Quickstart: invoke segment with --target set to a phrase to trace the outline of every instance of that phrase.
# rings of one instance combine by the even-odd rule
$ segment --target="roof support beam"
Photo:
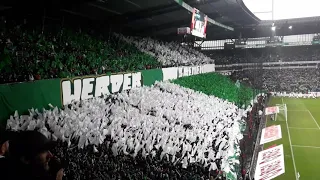
[[[145,27],[141,28],[143,29],[136,30],[138,34],[139,33],[147,33],[147,34],[162,30],[167,29],[173,28],[175,27],[179,28],[177,27],[189,26],[189,25],[191,21],[190,19],[186,20],[182,20],[174,21],[167,23],[153,26]]]
[[[69,10],[65,9],[61,9],[61,11],[74,15],[84,17],[89,19],[93,19],[91,20],[95,19],[90,16],[77,12],[76,12]]]
[[[93,3],[88,3],[88,5],[102,10],[115,14],[119,15],[122,14],[118,12],[107,8],[105,7],[100,6]]]
[[[122,19],[123,17],[127,22],[134,21],[147,18],[154,16],[160,15],[175,11],[181,10],[181,6],[174,2],[164,5],[150,8],[142,10],[137,12],[127,13],[122,15]],[[195,6],[196,4],[200,4],[200,2],[198,2],[194,0],[186,0],[187,3],[190,3],[190,5]],[[221,0],[208,0],[206,1],[201,3],[201,5],[219,1]]]
[[[158,25],[150,26],[143,27],[135,31],[138,33],[145,33],[152,32],[150,33],[161,30],[168,29],[176,27],[176,28],[183,27],[190,27],[191,19],[190,17],[190,19],[186,19],[182,20],[173,21],[163,24]],[[218,17],[220,15],[217,13],[211,13],[207,15],[210,16]]]

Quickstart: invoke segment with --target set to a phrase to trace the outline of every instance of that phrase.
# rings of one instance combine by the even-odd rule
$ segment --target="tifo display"
[[[307,18],[261,21],[245,1],[201,0],[126,1],[110,0],[63,2],[50,0],[36,5],[29,2],[21,3],[8,1],[0,4],[0,180],[22,179],[51,180],[287,180],[320,180],[319,166],[320,158],[320,115],[319,111],[320,97],[320,34],[309,34],[319,32],[320,18]]]
[[[36,81],[34,82],[22,83],[7,85],[0,85],[0,94],[3,94],[3,98],[0,101],[0,122],[4,122],[12,114],[17,110],[18,112],[23,114],[27,113],[30,107],[42,109],[43,108],[49,108],[48,104],[59,107],[59,108],[72,102],[75,101],[85,100],[94,97],[98,97],[102,95],[106,96],[112,93],[116,93],[143,86],[150,86],[159,81],[173,80],[178,78],[205,73],[212,72],[214,71],[214,64],[206,64],[208,65],[185,67],[175,67],[158,69],[144,70],[137,72],[127,73],[121,74],[88,76],[80,77]],[[26,101],[21,102],[21,99],[25,99]],[[211,77],[216,77],[216,75],[211,75]],[[43,94],[43,96],[39,96],[39,94]]]
[[[204,171],[220,170],[224,171],[226,175],[232,179],[237,179],[236,167],[240,165],[238,158],[240,151],[238,142],[242,139],[241,128],[246,110],[239,108],[230,102],[170,83],[165,83],[157,83],[153,86],[132,89],[128,91],[102,98],[95,98],[83,101],[77,101],[61,109],[55,108],[41,112],[32,109],[29,116],[20,116],[16,114],[9,119],[7,127],[13,130],[29,130],[38,129],[45,135],[59,140],[61,144],[59,151],[62,158],[71,160],[68,165],[67,176],[73,180],[83,176],[85,179],[103,177],[100,173],[91,174],[89,169],[96,169],[96,165],[104,162],[100,160],[95,160],[97,164],[88,165],[80,162],[85,159],[85,155],[77,154],[76,150],[67,150],[76,142],[76,146],[81,149],[93,146],[94,151],[99,157],[103,156],[108,159],[108,163],[104,164],[105,168],[111,168],[112,164],[124,163],[125,169],[132,169],[131,174],[122,174],[123,169],[111,174],[107,171],[101,172],[106,177],[116,177],[121,179],[130,177],[137,180],[136,173],[141,172],[139,168],[150,168],[156,164],[161,167],[167,164],[175,170],[166,172],[149,171],[142,176],[160,178],[160,174],[173,178],[183,179],[187,177],[194,179],[208,178],[207,174],[193,168],[195,164],[201,165],[196,169],[205,168]],[[139,159],[144,164],[134,167],[132,163],[125,162],[125,159]],[[185,175],[184,168],[190,171]],[[77,168],[83,169],[80,173]],[[152,158],[152,162],[147,161]]]
[[[8,119],[7,128],[13,130],[33,130],[37,129],[43,134],[58,141],[58,145],[54,151],[66,164],[66,175],[67,179],[117,178],[121,179],[125,178],[140,179],[140,174],[151,179],[165,177],[180,179],[199,179],[220,176],[224,176],[230,179],[237,179],[242,165],[240,146],[239,142],[243,139],[243,133],[247,113],[251,111],[250,105],[255,95],[251,89],[242,85],[237,86],[229,79],[224,76],[214,73],[203,73],[214,66],[207,65],[196,68],[187,67],[177,68],[170,68],[158,71],[163,79],[172,79],[172,83],[166,82],[158,82],[154,85],[139,84],[135,85],[139,82],[145,83],[144,76],[148,77],[152,74],[145,74],[152,70],[141,71],[142,81],[135,73],[129,74],[132,78],[130,82],[121,82],[132,88],[123,88],[124,91],[112,94],[118,86],[107,88],[109,94],[98,82],[99,78],[86,78],[79,80],[82,90],[78,91],[77,79],[71,81],[64,78],[61,82],[62,87],[71,87],[68,91],[63,89],[63,97],[70,96],[69,100],[65,102],[61,109],[50,104],[47,110],[30,109],[27,115],[21,115],[17,112]],[[104,96],[84,96],[89,87],[93,87],[90,91]],[[170,166],[170,171],[160,171],[156,168],[164,168]],[[87,164],[87,157],[96,163]],[[217,170],[225,173],[219,175],[215,174]],[[106,86],[108,81],[104,79],[102,84]],[[126,167],[115,170],[115,166]],[[101,76],[102,78],[107,77],[113,82],[109,76]],[[62,85],[69,81],[69,86]],[[130,169],[130,173],[123,170]],[[199,87],[200,83],[206,86]],[[99,169],[100,165],[105,169]],[[146,172],[142,169],[150,169]],[[153,73],[151,77],[156,77]],[[70,86],[71,82],[75,86]],[[136,162],[138,166],[132,162]]]

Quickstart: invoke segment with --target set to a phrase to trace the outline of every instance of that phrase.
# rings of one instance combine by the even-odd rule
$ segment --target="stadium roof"
[[[172,0],[170,1],[161,0],[156,2],[161,4],[154,4],[147,8],[142,5],[140,10],[128,10],[129,12],[120,13],[122,17],[128,21],[124,23],[124,27],[130,29],[134,32],[133,34],[156,36],[163,36],[169,39],[177,37],[177,28],[182,27],[190,27],[191,19],[192,14],[183,8]],[[250,11],[246,12],[238,2],[237,0],[185,0],[186,3],[193,7],[195,7],[216,21],[228,26],[235,27],[257,23],[258,20]],[[207,33],[207,38],[211,39],[235,33],[220,27],[208,24]]]
[[[320,7],[320,1],[314,0],[305,0],[301,1],[287,0],[243,0],[244,3],[250,11],[254,13],[259,19],[264,20],[278,20],[289,19],[300,18],[320,16],[319,5]]]
[[[173,0],[103,0],[91,1],[81,0],[81,3],[76,3],[76,0],[70,0],[65,2],[61,0],[51,0],[43,5],[49,8],[46,12],[48,17],[50,12],[54,14],[53,8],[58,9],[56,14],[61,13],[65,16],[67,15],[78,16],[78,18],[84,18],[98,21],[102,24],[107,25],[112,24],[112,28],[117,28],[123,33],[133,35],[173,38],[177,37],[177,28],[190,26],[192,14]],[[241,0],[185,0],[183,1],[192,7],[195,7],[212,19],[222,24],[236,28],[245,25],[256,24],[259,20],[248,10],[243,5]],[[43,9],[39,8],[42,4],[36,3],[37,0],[32,0],[25,2],[17,0],[6,0],[0,8],[6,10],[12,7],[20,7],[20,9],[24,11],[29,10],[43,12]],[[218,37],[227,37],[234,34],[236,32],[230,32],[224,28],[209,24],[207,31],[207,37],[210,39],[214,39]],[[63,5],[58,5],[60,3]]]
[[[114,30],[129,35],[148,36],[171,40],[180,39],[177,33],[177,28],[182,27],[189,27],[191,22],[191,13],[173,0],[46,0],[48,1],[32,0],[27,1],[19,0],[3,0],[0,4],[0,14],[9,14],[18,17],[24,14],[36,13],[38,17],[45,16],[58,21],[63,20],[65,24],[84,24],[90,27],[100,28],[103,31],[108,32]],[[207,40],[238,38],[241,31],[243,37],[263,37],[271,35],[270,28],[274,22],[272,21],[262,21],[253,14],[241,0],[183,0],[187,4],[198,9],[204,13],[210,18],[220,23],[234,28],[235,32],[215,25],[209,24],[207,31]],[[314,33],[319,31],[320,18],[301,18],[303,19],[285,20],[275,22],[277,29],[277,35],[283,35],[309,33]],[[287,27],[292,25],[293,29],[288,32]]]

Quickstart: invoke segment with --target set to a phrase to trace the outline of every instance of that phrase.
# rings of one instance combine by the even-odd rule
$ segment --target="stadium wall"
[[[17,111],[20,114],[27,114],[29,109],[33,108],[41,110],[44,108],[51,108],[48,106],[56,106],[60,108],[74,101],[83,100],[95,97],[101,96],[102,94],[106,95],[119,92],[133,88],[137,88],[143,86],[148,86],[152,85],[157,81],[162,81],[174,79],[187,76],[211,72],[215,71],[215,64],[207,64],[207,65],[184,67],[177,67],[158,69],[144,70],[136,72],[132,72],[113,74],[108,74],[92,76],[87,76],[71,78],[55,79],[42,80],[30,82],[9,84],[0,85],[0,124],[5,123],[7,119]]]

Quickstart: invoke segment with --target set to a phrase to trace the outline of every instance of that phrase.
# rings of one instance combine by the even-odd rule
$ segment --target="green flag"
[[[237,88],[240,88],[240,81],[238,79],[237,82],[235,84]]]

